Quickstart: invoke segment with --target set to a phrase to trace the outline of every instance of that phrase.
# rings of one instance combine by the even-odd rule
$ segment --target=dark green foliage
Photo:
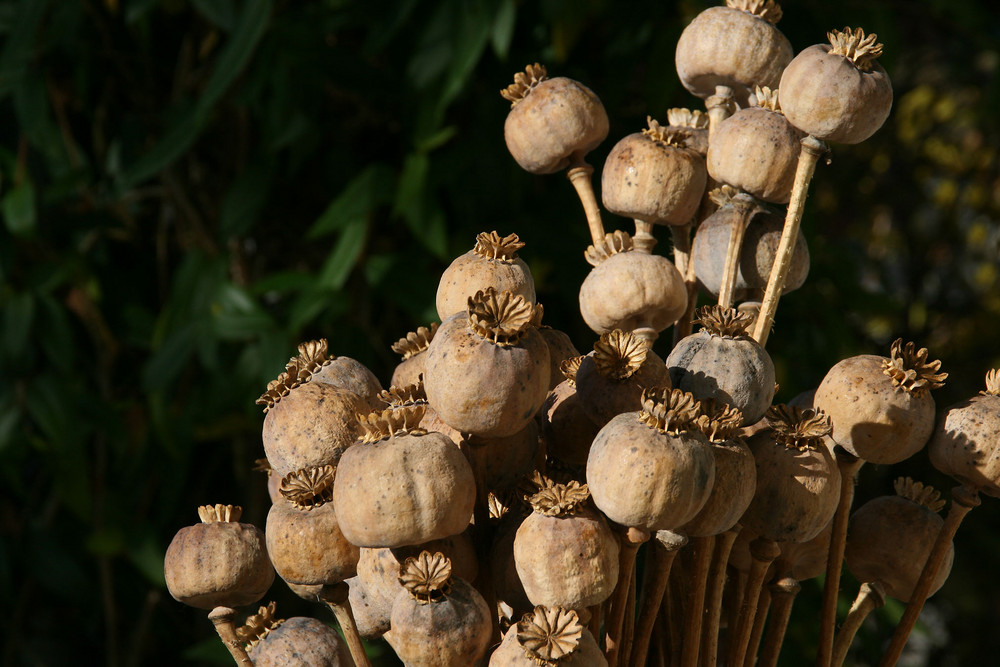
[[[250,470],[260,448],[261,414],[254,401],[303,339],[327,337],[334,353],[360,359],[386,383],[397,360],[389,345],[432,318],[437,277],[452,257],[471,248],[478,231],[520,234],[549,323],[568,332],[581,350],[594,343],[576,311],[588,237],[581,209],[564,177],[523,174],[507,153],[501,132],[508,104],[497,95],[528,62],[543,61],[553,74],[575,77],[600,94],[612,119],[610,139],[589,157],[598,170],[614,142],[672,106],[699,106],[676,81],[672,51],[682,28],[705,3],[476,0],[315,0],[1,0],[0,9],[0,469],[0,599],[7,604],[0,663],[67,664],[72,657],[110,666],[228,661],[206,617],[171,600],[163,588],[162,555],[174,531],[196,520],[196,505],[220,502],[244,505],[246,519],[262,526],[267,507],[263,476]],[[879,34],[897,97],[890,122],[865,145],[833,148],[833,165],[819,168],[803,223],[814,261],[807,285],[783,301],[770,344],[784,401],[813,386],[840,357],[885,351],[897,335],[927,345],[952,375],[937,404],[946,406],[979,390],[986,369],[1000,365],[1000,170],[998,166],[998,17],[989,2],[790,2],[781,26],[797,50],[822,40],[830,28],[860,25]],[[997,596],[987,554],[997,554],[995,503],[986,500],[960,531],[955,573],[939,597],[947,625],[949,649],[934,664],[979,664],[999,649],[989,604]],[[805,592],[783,655],[785,664],[802,664],[815,637]],[[901,469],[866,471],[861,488],[884,494],[891,476],[910,473],[947,488],[920,455]],[[279,582],[274,589],[281,615],[326,613],[292,597]],[[865,656],[878,655],[878,638],[866,637]],[[608,229],[630,225],[606,215]]]

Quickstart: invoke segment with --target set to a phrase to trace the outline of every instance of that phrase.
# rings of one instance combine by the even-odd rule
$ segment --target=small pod
[[[535,292],[533,279],[527,264],[516,254],[524,245],[515,233],[501,238],[496,231],[478,234],[473,249],[457,258],[446,268],[439,282],[436,295],[436,310],[442,321],[458,313],[467,311],[469,299],[480,291],[492,288],[498,292],[508,291],[521,296],[529,303],[535,303]]]
[[[417,384],[421,379],[424,369],[424,357],[422,353],[426,350],[437,331],[439,325],[436,321],[428,327],[421,326],[414,332],[410,332],[391,346],[392,351],[401,355],[402,360],[394,369],[390,385],[400,387]]]
[[[590,418],[581,401],[576,389],[576,372],[584,357],[578,356],[563,363],[562,372],[566,379],[550,391],[540,413],[541,434],[546,446],[546,452],[549,457],[571,465],[585,465],[591,444],[600,427]]]
[[[527,613],[509,629],[500,645],[490,657],[489,667],[537,667],[541,665],[548,667],[600,667],[608,664],[594,636],[581,624],[578,614],[573,610],[560,607],[536,606],[533,612]]]
[[[291,361],[297,361],[302,370],[310,373],[312,381],[331,385],[351,392],[363,399],[365,411],[377,408],[377,396],[382,390],[381,384],[373,373],[360,362],[348,357],[328,354],[328,343],[326,339],[319,339],[298,345],[299,355]]]
[[[260,607],[258,613],[249,617],[244,625],[236,630],[237,638],[247,645],[248,654],[255,667],[277,667],[292,664],[302,667],[348,667],[354,664],[346,645],[335,629],[317,619],[306,617],[294,617],[286,620],[275,618],[275,604],[272,600],[266,607]]]

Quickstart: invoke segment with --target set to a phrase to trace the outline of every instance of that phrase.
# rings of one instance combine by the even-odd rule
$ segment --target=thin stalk
[[[750,544],[751,566],[745,589],[736,631],[730,638],[728,656],[728,667],[742,667],[747,651],[753,627],[757,604],[764,578],[771,563],[780,553],[780,549],[775,541],[764,537],[758,537]]]
[[[681,276],[686,276],[688,265],[690,261],[691,243],[691,237],[694,224],[690,222],[684,225],[671,225],[670,230],[673,246],[673,250],[674,264]]]
[[[709,130],[709,145],[713,140],[719,124],[735,112],[735,106],[732,88],[728,86],[716,85],[715,94],[707,98],[705,102],[710,121]]]
[[[220,638],[237,664],[247,667],[253,667],[253,663],[242,644],[237,637],[234,624],[234,619],[236,615],[236,611],[230,607],[220,606],[215,608],[209,613],[208,617],[213,623]]]
[[[605,654],[609,667],[616,667],[619,659],[623,641],[622,631],[625,613],[635,613],[628,608],[628,593],[633,575],[637,550],[642,543],[649,540],[649,532],[630,526],[621,538],[621,543],[619,567],[619,579],[612,597],[612,603],[606,625],[606,647]]]
[[[636,584],[637,576],[633,576],[629,585],[627,611],[624,622],[622,647],[620,653],[619,661],[624,665],[630,664],[629,659],[633,649],[633,644],[636,616],[635,612],[637,597],[637,586]]]
[[[809,184],[813,176],[819,158],[826,150],[826,144],[808,134],[801,142],[801,148],[790,199],[775,261],[772,267],[760,313],[756,321],[753,338],[765,347],[772,326],[778,302],[783,291],[786,278],[797,240]]]
[[[714,667],[717,663],[719,629],[724,589],[725,585],[727,564],[732,547],[742,527],[738,525],[716,536],[708,579],[706,606],[706,616],[701,635],[700,664]]]
[[[884,590],[879,582],[863,583],[860,587],[859,592],[845,620],[837,634],[832,657],[832,666],[838,667],[842,665],[859,628],[872,611],[884,605],[885,599]]]
[[[797,580],[790,577],[783,577],[770,586],[770,594],[772,602],[769,624],[758,663],[759,667],[776,667],[794,601],[801,588]]]
[[[753,667],[763,635],[765,624],[768,618],[772,600],[769,588],[762,586],[759,593],[751,632],[743,662],[743,667]]]
[[[596,640],[600,640],[600,632],[602,620],[602,616],[601,612],[602,608],[602,604],[597,604],[590,607],[589,609],[591,616],[588,627],[589,630]]]
[[[838,446],[834,450],[841,478],[841,485],[839,503],[834,517],[827,562],[819,625],[820,634],[817,649],[816,667],[827,667],[831,664],[839,588],[846,543],[847,527],[854,494],[855,478],[864,461]]]
[[[734,300],[733,295],[737,278],[744,236],[752,213],[755,207],[755,203],[752,197],[744,192],[733,198],[734,215],[728,244],[723,276],[718,299],[718,305],[728,308],[732,306]]]
[[[977,490],[962,486],[954,489],[952,493],[952,503],[947,516],[941,528],[915,587],[905,611],[894,633],[889,646],[879,663],[879,667],[892,667],[896,664],[928,596],[938,572],[948,552],[955,534],[966,514],[973,508],[979,505],[981,501]]]
[[[658,531],[655,540],[651,542],[652,558],[648,559],[644,580],[642,600],[639,617],[634,636],[634,643],[629,664],[639,667],[645,665],[648,649],[676,554],[688,540],[682,535],[668,531]]]
[[[604,239],[605,234],[599,207],[595,195],[591,178],[594,168],[581,159],[567,171],[567,175],[577,193],[585,212],[592,242],[598,248]]]
[[[654,226],[653,223],[636,219],[634,220],[635,228],[635,234],[633,237],[633,242],[634,250],[640,252],[647,254],[651,254],[651,250],[657,244],[657,240],[652,232]]]
[[[677,252],[678,247],[684,248],[686,259],[683,275],[687,294],[687,306],[685,311],[674,325],[673,345],[675,346],[679,341],[691,333],[693,314],[697,303],[698,289],[694,263],[690,256],[691,243],[690,232],[684,232],[682,228],[672,226],[671,231],[675,247],[675,265],[678,261]]]
[[[501,637],[499,621],[497,594],[490,574],[492,566],[492,552],[489,547],[492,543],[492,539],[488,504],[489,488],[487,481],[489,474],[488,447],[484,444],[474,444],[465,439],[465,452],[472,468],[476,487],[476,495],[473,516],[476,539],[476,554],[480,565],[477,586],[491,610],[495,610],[491,615],[492,635],[493,641],[499,641]]]
[[[349,592],[349,586],[343,582],[333,584],[324,585],[319,595],[320,599],[328,605],[333,612],[340,626],[348,646],[352,658],[358,667],[372,667],[370,663],[360,637],[348,598]]]
[[[685,615],[681,665],[685,667],[697,667],[701,643],[703,621],[706,611],[705,606],[706,592],[715,542],[715,535],[705,537],[697,537],[692,540],[692,565],[689,582],[690,587]]]

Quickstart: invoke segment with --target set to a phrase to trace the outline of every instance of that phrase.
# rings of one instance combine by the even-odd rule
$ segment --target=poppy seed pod
[[[930,461],[940,471],[969,486],[991,496],[1000,497],[1000,406],[1000,370],[994,369],[987,373],[985,391],[974,397],[950,407],[939,420],[928,446]]]
[[[492,287],[497,292],[507,291],[521,296],[529,303],[535,303],[534,283],[529,269],[525,262],[517,256],[517,251],[524,246],[515,233],[501,238],[494,230],[492,233],[479,233],[473,249],[455,259],[444,272],[439,282],[436,297],[436,310],[442,321],[458,313],[464,313],[468,307],[468,300],[478,292]]]
[[[248,646],[248,653],[255,667],[277,667],[294,663],[303,667],[346,667],[355,665],[346,646],[335,629],[317,619],[305,617],[294,617],[286,620],[275,618],[275,603],[271,602],[249,618],[244,625],[236,630],[237,638]]]
[[[582,624],[577,613],[573,610],[561,607],[536,606],[533,612],[527,613],[509,629],[500,645],[491,656],[488,667],[536,667],[541,664],[550,667],[600,667],[608,664],[595,638]]]
[[[392,351],[401,355],[402,360],[394,369],[391,381],[391,386],[402,387],[419,383],[424,370],[424,358],[422,354],[427,348],[436,333],[439,323],[435,322],[428,327],[421,326],[414,332],[410,332],[391,346]]]

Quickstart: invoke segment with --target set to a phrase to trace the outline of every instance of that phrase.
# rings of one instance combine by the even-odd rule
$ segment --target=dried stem
[[[817,649],[817,667],[829,667],[831,659],[836,621],[837,605],[842,566],[846,543],[846,537],[851,505],[853,500],[856,475],[864,461],[852,455],[838,445],[835,452],[841,479],[840,498],[834,518],[828,555],[820,617],[819,638]]]
[[[735,107],[733,91],[731,87],[720,85],[716,85],[715,94],[707,98],[705,102],[710,121],[709,128],[709,145],[713,141],[719,124],[735,112]]]
[[[767,621],[771,606],[772,600],[769,588],[762,586],[758,595],[756,608],[753,619],[753,623],[743,662],[743,667],[752,667],[756,662],[756,657],[763,637],[765,624]]]
[[[622,647],[619,654],[619,662],[624,665],[629,665],[633,647],[636,616],[635,612],[637,600],[637,576],[633,575],[628,590],[627,612],[624,621],[623,636]]]
[[[600,212],[594,191],[591,177],[593,172],[593,167],[585,162],[581,158],[567,171],[567,176],[573,185],[584,209],[593,245],[600,246],[603,242],[605,234]]]
[[[848,651],[859,628],[872,611],[884,605],[885,595],[881,584],[875,583],[863,583],[860,587],[859,592],[845,620],[837,634],[831,664],[835,667],[840,667],[843,663]]]
[[[794,601],[801,588],[797,580],[790,577],[783,577],[769,587],[772,603],[769,623],[762,650],[758,663],[759,667],[776,667]]]
[[[700,640],[705,612],[705,598],[715,541],[714,535],[706,537],[697,537],[692,540],[692,565],[689,575],[689,590],[685,615],[681,667],[697,667],[700,648],[701,644]]]
[[[212,610],[208,616],[213,623],[220,638],[238,665],[243,665],[247,667],[253,667],[253,663],[249,657],[242,643],[237,637],[234,622],[236,611],[230,607],[220,606]]]
[[[633,240],[635,251],[647,254],[651,254],[651,250],[656,245],[657,239],[652,235],[653,223],[637,219],[634,222],[636,231]]]
[[[736,631],[730,638],[728,663],[729,667],[742,667],[747,652],[757,608],[757,604],[765,575],[771,563],[779,554],[780,550],[776,542],[765,537],[757,537],[750,545],[750,551],[752,559],[748,580],[745,588]]]
[[[717,664],[718,646],[718,637],[727,565],[732,547],[742,527],[738,525],[716,536],[708,582],[706,606],[706,618],[702,628],[700,653],[702,665],[708,665],[713,667]]]
[[[372,667],[370,663],[360,637],[348,598],[349,586],[343,582],[334,584],[324,585],[319,595],[320,599],[328,605],[333,612],[340,626],[347,643],[352,658],[358,667]]]
[[[967,513],[973,508],[979,505],[981,501],[977,490],[963,486],[954,488],[952,495],[952,504],[941,528],[915,587],[905,611],[894,633],[889,646],[879,663],[879,667],[892,667],[896,664],[934,583],[938,572],[948,552],[958,528]]]
[[[797,239],[809,184],[813,176],[819,158],[826,150],[826,145],[815,137],[808,135],[800,141],[802,146],[799,157],[790,199],[775,261],[773,265],[753,336],[761,345],[765,347],[772,326],[778,302],[782,293]]]
[[[612,598],[609,616],[606,626],[606,647],[605,654],[609,667],[616,667],[619,659],[623,641],[623,622],[625,614],[634,612],[628,608],[628,592],[634,572],[635,561],[638,547],[650,537],[648,532],[631,526],[622,536],[619,567],[619,579]]]
[[[691,235],[693,224],[689,222],[688,224],[682,225],[671,225],[670,230],[673,243],[673,251],[674,263],[679,273],[682,277],[686,275],[689,262],[690,262],[691,242]]]
[[[642,602],[635,632],[635,641],[630,658],[629,664],[638,667],[645,665],[650,642],[667,585],[675,556],[687,540],[682,535],[668,531],[659,531],[651,545],[652,557],[646,568],[647,575],[644,581]]]
[[[733,296],[745,232],[755,207],[755,203],[752,197],[745,193],[741,193],[733,199],[734,215],[731,228],[721,287],[719,292],[718,305],[727,308],[731,307],[734,301]]]

